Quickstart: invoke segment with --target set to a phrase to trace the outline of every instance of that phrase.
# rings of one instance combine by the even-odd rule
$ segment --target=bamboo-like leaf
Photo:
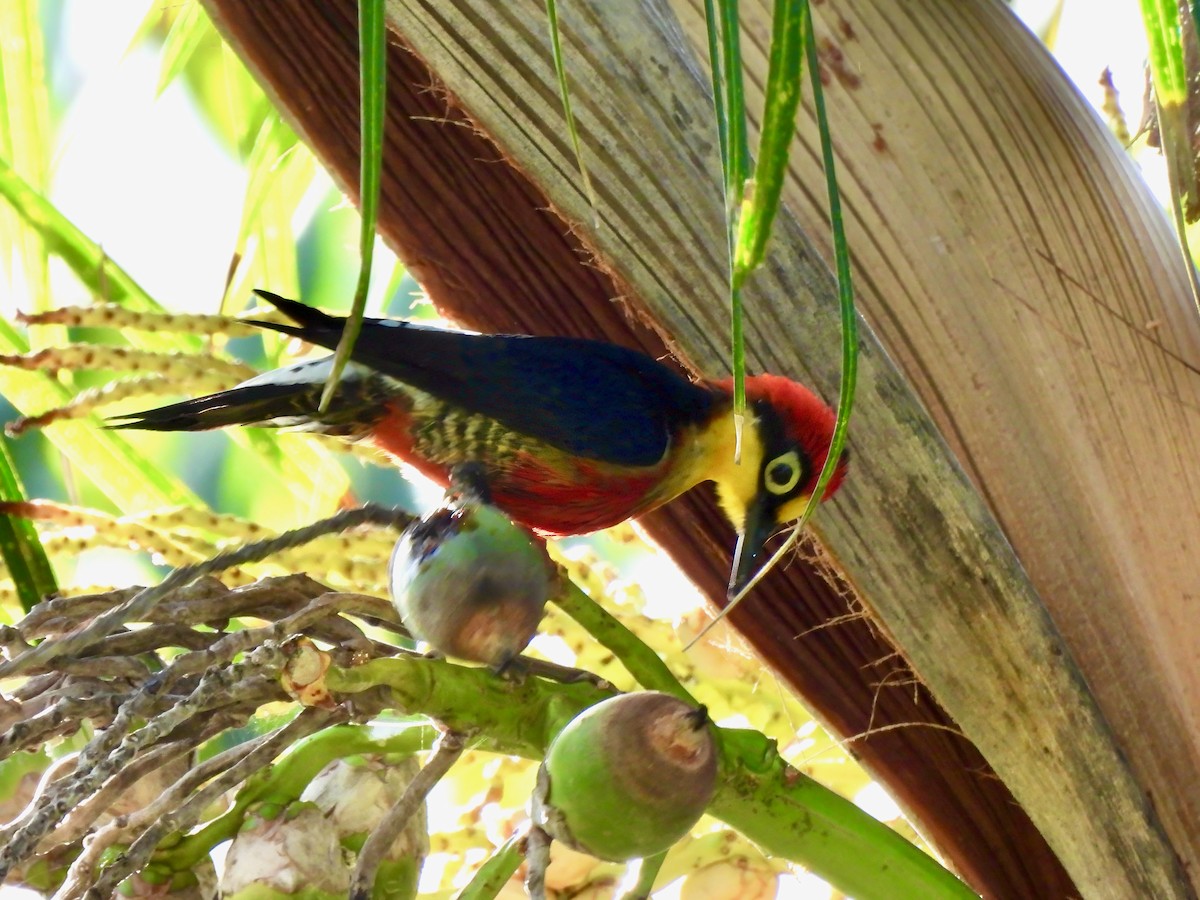
[[[313,157],[278,114],[269,110],[257,131],[247,162],[249,176],[236,248],[238,263],[227,288],[223,308],[252,280],[286,293],[298,282],[294,235],[290,224],[296,208],[311,182],[316,167]],[[230,434],[235,442],[259,456],[278,477],[282,486],[306,507],[306,515],[326,515],[349,490],[348,478],[332,453],[310,441],[257,429],[238,429]],[[377,124],[363,145],[375,148],[375,167],[373,196],[377,198],[381,163],[383,98],[381,84],[369,101]],[[232,65],[223,70],[223,78],[239,78],[245,71]],[[252,105],[259,91],[251,80],[246,87],[247,102]],[[365,242],[364,270],[369,272],[373,240]],[[382,30],[378,37],[377,64],[383,60],[384,48]],[[372,202],[370,234],[373,238],[376,200]],[[372,192],[364,188],[364,197]]]
[[[763,261],[773,221],[779,207],[782,188],[787,169],[789,148],[795,131],[796,112],[800,101],[804,42],[803,25],[809,4],[793,0],[775,0],[764,113],[752,186],[743,199],[733,260],[733,283],[735,290],[743,287],[748,276]]]
[[[295,151],[278,160],[276,180],[253,223],[253,236],[246,258],[251,263],[245,270],[248,278],[258,285],[267,284],[273,291],[293,296],[299,291],[299,267],[297,251],[297,236],[292,226],[297,206],[311,182],[315,170],[313,158],[301,145],[296,145]],[[245,289],[236,290],[229,297],[244,298],[248,293],[248,284]]]
[[[836,171],[836,163],[819,70],[819,62],[810,8],[806,2],[804,6],[802,27],[809,66],[809,75],[819,130],[830,211],[830,223],[833,239],[842,329],[841,382],[835,427],[829,453],[804,513],[794,532],[796,536],[819,503],[842,455],[855,395],[859,346],[853,284],[848,243],[846,237]]]
[[[299,143],[295,132],[275,113],[265,119],[256,136],[246,163],[249,176],[240,225],[239,246],[257,217],[272,188],[280,177],[280,167],[292,153],[292,149]]]
[[[334,361],[321,398],[320,409],[327,409],[361,328],[369,289],[381,179],[387,66],[386,29],[383,0],[359,0],[360,90],[361,94],[360,187],[360,209],[361,219],[360,242],[361,266],[350,314],[334,356]]]
[[[250,287],[268,284],[276,293],[293,294],[298,284],[295,236],[292,229],[292,221],[297,207],[311,183],[315,169],[315,160],[289,126],[275,113],[264,120],[245,164],[249,175],[234,253],[237,264],[231,273],[222,302],[222,312],[228,312],[234,299],[245,295]]]
[[[149,40],[176,11],[176,7],[171,7],[160,4],[151,4],[138,24],[125,48],[123,56],[127,56],[133,51]]]
[[[165,40],[160,61],[160,70],[156,93],[160,94],[185,68],[211,28],[200,2],[189,2],[184,4],[182,9],[172,24]]]
[[[237,155],[242,156],[248,152],[266,117],[274,113],[273,107],[239,58],[225,44],[199,1],[188,2],[149,10],[128,45],[132,49],[159,32],[166,30],[160,65],[160,91],[172,80],[181,76],[187,80],[197,108],[215,136]]]
[[[5,515],[0,517],[0,553],[12,579],[23,610],[27,612],[44,597],[57,592],[57,581],[33,523],[26,520]],[[0,498],[7,500],[24,500],[25,496],[8,449],[7,441],[0,438]]]
[[[34,0],[10,0],[0,6],[0,155],[20,171],[27,180],[40,189],[45,186],[49,165],[50,117],[43,54],[43,36],[38,18],[39,4]],[[17,247],[21,269],[19,283],[23,284],[28,303],[35,308],[45,308],[49,301],[47,254],[42,242],[11,214],[0,215],[0,246]]]
[[[271,105],[239,59],[224,45],[199,3],[189,6],[200,11],[190,24],[177,17],[163,50],[163,69],[187,76],[196,94],[199,108],[213,131],[236,152],[245,152],[248,178],[234,254],[236,261],[219,308],[226,311],[253,286],[266,285],[282,293],[293,293],[298,283],[295,235],[291,226],[295,211],[311,183],[316,164],[311,154]],[[258,429],[234,429],[229,433],[233,444],[259,457],[278,481],[277,490],[287,491],[306,514],[322,515],[331,511],[349,488],[349,482],[334,453],[309,441]],[[172,49],[172,36],[187,35],[188,53]]]
[[[597,213],[597,205],[589,174],[585,163],[572,109],[566,72],[561,45],[556,0],[546,0],[547,14],[551,41],[552,53],[566,125],[569,134],[586,195],[595,217]],[[594,224],[599,227],[598,218]]]
[[[136,311],[159,311],[163,308],[141,288],[134,279],[106,254],[100,246],[86,236],[51,203],[23,179],[4,158],[0,158],[0,194],[40,237],[47,251],[62,258],[75,274],[96,296]],[[183,349],[199,351],[202,345],[201,338],[191,335],[178,335],[169,339],[146,333],[138,344],[153,349]]]

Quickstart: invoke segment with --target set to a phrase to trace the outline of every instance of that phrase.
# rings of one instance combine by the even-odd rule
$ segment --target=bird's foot
[[[467,462],[455,465],[450,469],[448,495],[453,495],[458,502],[467,503],[491,504],[491,492],[484,466],[477,462]]]

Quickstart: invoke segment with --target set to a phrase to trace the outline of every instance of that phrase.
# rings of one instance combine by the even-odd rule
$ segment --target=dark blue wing
[[[717,395],[642,353],[599,341],[570,338],[469,334],[390,320],[366,319],[352,355],[356,362],[471,411],[491,417],[515,431],[535,437],[575,455],[627,465],[651,465],[663,457],[672,433],[681,425],[702,420],[710,414]],[[259,294],[296,321],[298,326],[259,323],[332,350],[340,338],[344,320],[259,290]]]

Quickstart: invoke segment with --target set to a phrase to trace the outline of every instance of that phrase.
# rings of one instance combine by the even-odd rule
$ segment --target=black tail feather
[[[269,376],[261,376],[228,390],[140,412],[115,417],[109,420],[109,428],[166,431],[194,431],[215,429],[233,425],[261,425],[280,426],[307,425],[316,422],[317,408],[324,378],[305,379],[292,367],[288,368],[292,375],[273,382]],[[256,289],[254,293],[281,311],[296,324],[251,321],[256,325],[305,340],[319,346],[336,347],[344,325],[344,319],[268,291]],[[320,364],[315,361],[299,366]]]

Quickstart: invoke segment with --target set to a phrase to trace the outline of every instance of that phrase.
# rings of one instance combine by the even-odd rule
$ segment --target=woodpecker
[[[589,339],[467,333],[396,320],[367,318],[326,413],[317,411],[333,357],[302,361],[258,376],[228,390],[126,416],[112,427],[165,431],[207,430],[232,425],[288,427],[368,441],[445,486],[454,467],[473,462],[483,468],[492,502],[514,520],[545,535],[582,534],[609,527],[660,506],[702,482],[714,481],[722,509],[740,533],[729,590],[738,591],[756,571],[765,541],[778,526],[800,517],[829,452],[835,417],[830,408],[804,386],[779,375],[746,377],[747,414],[739,457],[736,461],[732,380],[692,382],[667,365],[632,349]],[[293,324],[257,321],[253,324],[329,349],[336,348],[346,320],[260,289],[254,293],[279,309]],[[836,493],[847,469],[844,453],[821,499]]]

